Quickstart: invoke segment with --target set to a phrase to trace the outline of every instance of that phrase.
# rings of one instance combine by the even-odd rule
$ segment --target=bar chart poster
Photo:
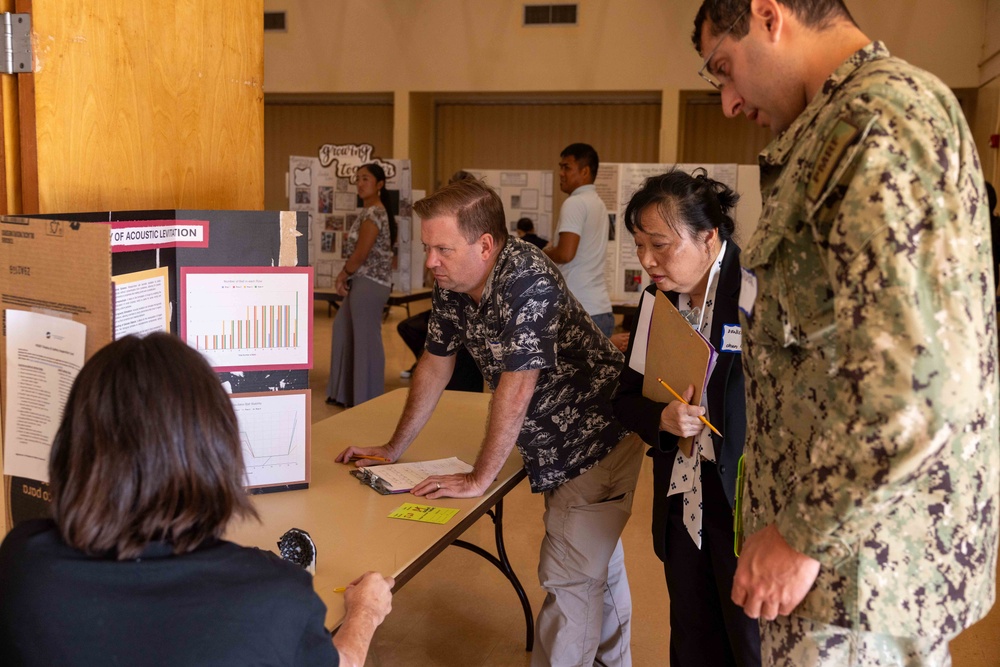
[[[180,275],[181,299],[181,336],[188,344],[203,354],[216,371],[307,369],[312,367],[312,267],[182,267]]]
[[[289,490],[308,487],[310,456],[310,391],[302,391],[235,394],[230,397],[238,421],[245,471],[245,486],[252,489]]]

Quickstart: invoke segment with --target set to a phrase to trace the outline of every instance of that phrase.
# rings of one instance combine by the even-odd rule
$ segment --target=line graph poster
[[[309,369],[312,365],[312,267],[181,267],[181,336],[188,344],[203,354],[216,371],[287,369]]]
[[[299,391],[235,394],[230,396],[238,421],[246,475],[246,487],[253,488],[280,486],[294,488],[306,488],[309,482],[310,442],[310,390]]]

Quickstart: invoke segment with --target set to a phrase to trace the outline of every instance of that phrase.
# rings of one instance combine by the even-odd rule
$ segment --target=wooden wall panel
[[[58,0],[33,0],[35,114],[37,127],[38,212],[165,208],[260,209],[263,204],[263,0],[178,0],[167,3],[126,0],[91,0],[81,3]]]
[[[506,103],[438,103],[436,115],[436,149],[435,186],[440,187],[457,170],[466,167],[489,169],[518,168],[558,172],[559,152],[573,142],[587,142],[596,149],[602,162],[658,162],[660,119],[659,99],[650,102]],[[552,211],[557,214],[565,196],[555,187]]]
[[[771,139],[771,130],[760,127],[743,117],[730,119],[723,114],[719,95],[711,93],[686,94],[682,99],[683,119],[681,130],[680,161],[686,163],[716,163],[757,164],[757,156]]]
[[[268,99],[264,111],[265,208],[269,210],[283,210],[288,208],[288,198],[285,187],[285,180],[291,155],[316,157],[321,145],[327,143],[370,143],[378,157],[393,158],[393,106],[391,102],[362,103],[340,103],[272,102]]]

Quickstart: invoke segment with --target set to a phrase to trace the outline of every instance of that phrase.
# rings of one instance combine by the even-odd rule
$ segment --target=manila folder
[[[646,352],[646,361],[642,396],[665,404],[677,399],[657,381],[662,379],[682,396],[690,384],[696,389],[690,404],[700,405],[713,352],[712,346],[686,320],[663,292],[657,291],[652,315]],[[694,437],[686,437],[679,440],[678,445],[685,456],[691,457]]]

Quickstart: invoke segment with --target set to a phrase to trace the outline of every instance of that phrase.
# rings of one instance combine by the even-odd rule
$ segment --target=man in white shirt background
[[[597,194],[594,184],[599,165],[598,154],[592,146],[584,143],[573,143],[562,151],[559,164],[560,189],[569,196],[561,208],[555,243],[549,245],[543,250],[559,267],[570,290],[605,335],[611,337],[614,327],[614,317],[605,277],[605,260],[608,240],[609,222],[607,209]]]

